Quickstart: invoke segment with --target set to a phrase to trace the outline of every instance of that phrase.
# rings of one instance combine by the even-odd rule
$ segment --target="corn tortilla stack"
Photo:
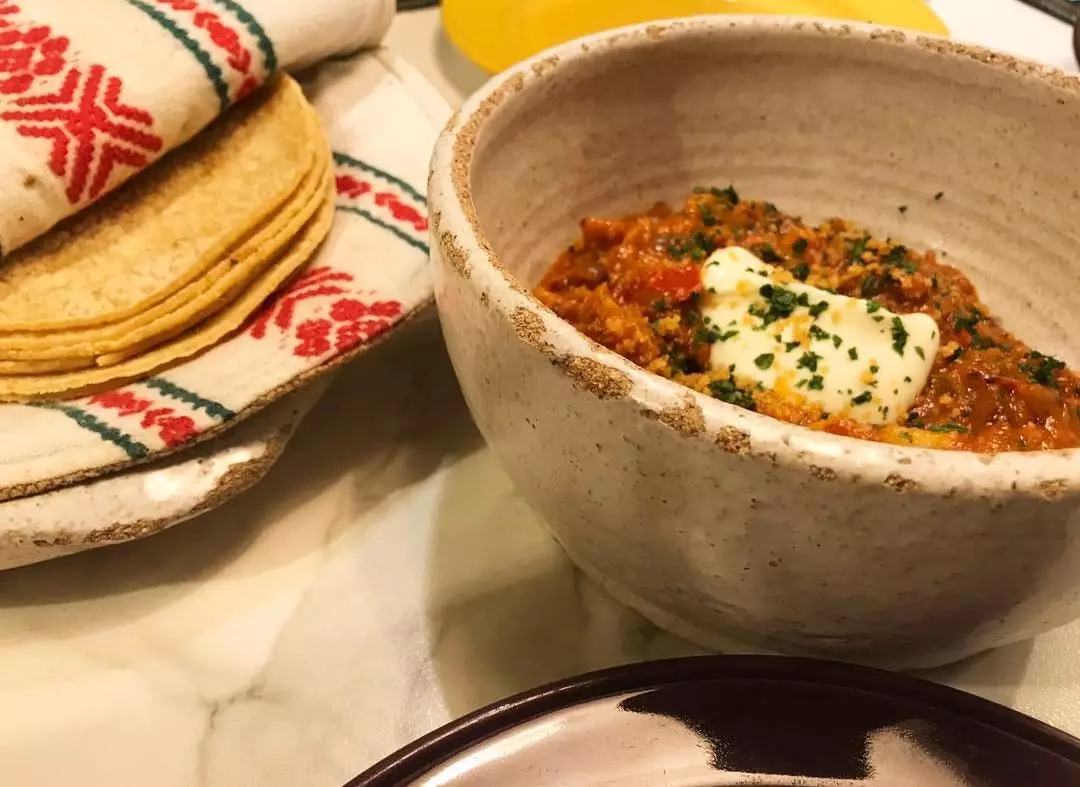
[[[333,179],[327,173],[325,199],[312,219],[270,268],[230,305],[175,339],[150,351],[108,367],[81,370],[65,374],[33,375],[0,377],[0,399],[7,401],[24,401],[82,395],[109,386],[124,384],[148,375],[163,367],[197,354],[214,345],[242,326],[255,310],[311,259],[328,233],[334,219]]]
[[[333,215],[332,162],[318,117],[293,80],[282,76],[183,148],[166,157],[111,196],[0,263],[0,402],[60,398],[138,378],[211,347],[241,326],[270,294],[311,258],[329,230]]]

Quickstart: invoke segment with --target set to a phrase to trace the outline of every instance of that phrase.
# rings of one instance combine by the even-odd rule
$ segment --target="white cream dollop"
[[[795,281],[783,269],[771,267],[744,248],[729,247],[715,251],[702,267],[704,294],[701,312],[712,337],[710,367],[729,369],[737,381],[747,379],[794,399],[820,405],[825,412],[872,424],[889,423],[910,408],[925,386],[940,343],[940,334],[933,318],[921,313],[897,315],[869,300],[848,297]]]

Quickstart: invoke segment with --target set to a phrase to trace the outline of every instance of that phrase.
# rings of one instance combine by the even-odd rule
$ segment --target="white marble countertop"
[[[444,722],[500,697],[563,676],[620,662],[695,652],[617,605],[577,573],[513,490],[472,425],[446,359],[436,323],[428,317],[346,369],[261,486],[217,511],[147,540],[0,574],[0,783],[40,787],[337,786],[391,751]],[[1005,703],[1080,735],[1080,623],[935,673],[935,678]],[[956,35],[1074,69],[1067,27],[1012,0],[936,0],[935,6]],[[484,79],[441,38],[436,11],[401,14],[388,43],[415,63],[454,104]]]

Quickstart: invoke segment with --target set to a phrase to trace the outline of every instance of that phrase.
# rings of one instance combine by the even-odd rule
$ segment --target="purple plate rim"
[[[502,732],[567,707],[625,693],[638,692],[679,683],[733,680],[779,680],[858,689],[884,696],[912,701],[971,719],[1041,747],[1080,765],[1080,739],[1017,711],[966,692],[912,676],[833,661],[781,656],[707,655],[640,662],[581,674],[511,696],[446,724],[388,756],[349,781],[344,787],[395,787],[422,776],[450,758]]]

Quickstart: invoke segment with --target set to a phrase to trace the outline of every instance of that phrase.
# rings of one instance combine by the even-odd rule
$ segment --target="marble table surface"
[[[514,492],[470,421],[445,355],[436,321],[430,314],[345,370],[302,427],[283,458],[260,487],[212,513],[144,541],[0,573],[0,783],[7,785],[141,787],[336,786],[418,735],[490,701],[552,679],[616,663],[695,652],[694,648],[646,624],[579,575]],[[931,677],[1002,702],[1080,735],[1080,623],[936,672]],[[1074,69],[1067,27],[1013,0],[935,0],[934,5],[956,35]],[[484,79],[443,40],[435,10],[400,14],[387,43],[411,59],[454,104]]]

